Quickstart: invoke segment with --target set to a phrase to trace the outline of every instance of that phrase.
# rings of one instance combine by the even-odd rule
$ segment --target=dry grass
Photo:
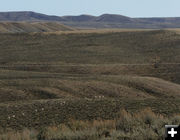
[[[147,31],[155,31],[158,29],[125,29],[121,28],[123,29],[116,28],[118,29],[112,28],[114,29],[80,29],[72,31],[62,31],[50,32],[46,32],[42,34],[54,34],[58,35],[63,34],[83,34],[96,33],[101,34],[108,33],[112,33],[127,32],[139,32],[144,31],[142,32]]]
[[[179,124],[180,122],[180,115],[175,115],[170,117],[172,118],[165,117],[159,114],[155,114],[150,108],[148,108],[136,113],[130,113],[125,110],[121,111],[119,119],[111,120],[102,120],[84,121],[70,120],[66,123],[54,126],[50,126],[43,129],[34,131],[35,130],[28,130],[26,129],[20,132],[9,132],[5,133],[0,136],[0,140],[86,140],[91,140],[116,139],[141,140],[148,139],[155,140],[159,139],[159,140],[164,138],[164,126],[167,124]]]
[[[73,28],[63,25],[59,23],[53,22],[37,22],[33,23],[27,22],[0,22],[0,33],[22,33],[39,32],[47,32],[64,31],[70,31],[74,30]]]
[[[161,30],[155,31],[143,31],[135,30],[130,32],[125,30],[102,30],[96,31],[94,30],[81,31],[65,33],[47,33],[0,34],[0,105],[0,127],[7,128],[13,128],[17,130],[24,128],[45,128],[53,124],[56,125],[50,133],[51,127],[47,128],[49,132],[48,136],[55,136],[59,134],[57,137],[68,136],[72,138],[82,137],[85,139],[99,136],[105,128],[110,130],[111,136],[123,138],[134,137],[138,135],[145,135],[145,130],[150,135],[156,135],[153,128],[157,128],[156,124],[161,124],[161,121],[156,122],[155,120],[162,117],[152,113],[137,115],[126,112],[119,112],[121,108],[125,108],[130,112],[135,112],[140,109],[151,106],[156,113],[168,114],[180,112],[180,101],[179,94],[180,86],[177,84],[180,83],[179,67],[180,61],[180,36],[174,32]],[[60,133],[61,128],[56,126],[61,123],[64,123],[63,129],[68,130],[63,133]],[[82,121],[71,122],[68,126],[66,121],[71,118]],[[140,126],[135,133],[132,128],[137,125]],[[176,116],[172,122],[176,122],[180,119]],[[124,122],[129,123],[127,129]],[[41,131],[46,136],[47,131]],[[91,121],[86,122],[86,120],[97,120],[93,122]],[[171,120],[164,117],[164,121]],[[92,129],[85,129],[91,126]],[[57,133],[50,135],[55,131]],[[96,129],[99,130],[98,134]]]
[[[165,29],[168,30],[173,31],[179,34],[180,34],[180,28],[168,28],[170,29]]]

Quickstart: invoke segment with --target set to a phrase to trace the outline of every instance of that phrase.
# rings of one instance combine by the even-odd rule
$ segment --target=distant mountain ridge
[[[56,16],[51,16],[39,13],[37,13],[29,11],[23,11],[21,12],[0,12],[0,21],[62,21],[64,20],[60,17]]]
[[[4,21],[13,22],[19,22],[23,21],[30,22],[41,21],[56,22],[60,22],[66,25],[73,26],[71,27],[88,28],[180,28],[180,17],[156,18],[131,18],[126,16],[111,14],[104,14],[100,16],[83,15],[77,16],[61,16],[63,17],[57,16],[51,16],[39,13],[37,13],[29,11],[24,11],[20,12],[0,12],[0,22]]]

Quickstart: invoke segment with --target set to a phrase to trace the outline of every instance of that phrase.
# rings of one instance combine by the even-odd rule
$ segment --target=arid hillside
[[[15,129],[30,128],[37,128],[65,122],[70,119],[83,120],[106,119],[114,119],[119,117],[119,112],[124,108],[129,111],[134,112],[149,106],[154,112],[169,115],[180,112],[180,77],[179,73],[180,69],[180,36],[177,32],[169,30],[121,30],[123,31],[110,30],[90,31],[78,31],[58,32],[36,33],[13,33],[0,34],[0,124],[0,128],[11,128]],[[41,25],[33,23],[36,27]]]
[[[64,31],[73,31],[74,29],[70,27],[63,25],[59,23],[53,22],[36,22],[32,23],[28,22],[0,22],[0,33],[22,33],[39,32],[47,32]]]

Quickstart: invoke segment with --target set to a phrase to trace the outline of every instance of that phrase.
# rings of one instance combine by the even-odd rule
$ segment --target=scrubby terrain
[[[147,108],[136,113],[130,113],[124,110],[121,110],[119,118],[112,120],[101,120],[85,121],[69,120],[68,122],[57,125],[50,125],[52,126],[42,128],[38,131],[34,129],[25,129],[17,132],[13,131],[7,132],[0,136],[0,140],[6,140],[10,139],[17,140],[23,139],[24,140],[61,140],[132,140],[130,139],[137,140],[144,140],[148,139],[155,140],[164,140],[164,124],[176,124],[180,123],[180,115],[171,116],[170,118],[157,114],[153,113],[150,108]]]
[[[68,122],[69,119],[85,121],[102,120],[115,120],[121,116],[122,109],[135,113],[142,109],[149,107],[156,113],[161,114],[169,118],[175,114],[180,113],[180,77],[179,73],[180,69],[180,36],[177,32],[169,30],[123,31],[117,31],[104,31],[99,32],[79,31],[47,33],[30,33],[0,34],[0,128],[3,132],[10,128],[16,130],[21,130],[24,128],[32,129],[37,129]]]

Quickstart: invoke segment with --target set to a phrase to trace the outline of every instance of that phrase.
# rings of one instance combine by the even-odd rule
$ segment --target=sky
[[[15,11],[32,11],[40,13],[44,13],[44,14],[61,16],[68,15],[79,15],[83,14],[92,15],[98,16],[104,14],[118,14],[127,16],[132,17],[180,17],[180,0],[0,0],[0,12]]]

